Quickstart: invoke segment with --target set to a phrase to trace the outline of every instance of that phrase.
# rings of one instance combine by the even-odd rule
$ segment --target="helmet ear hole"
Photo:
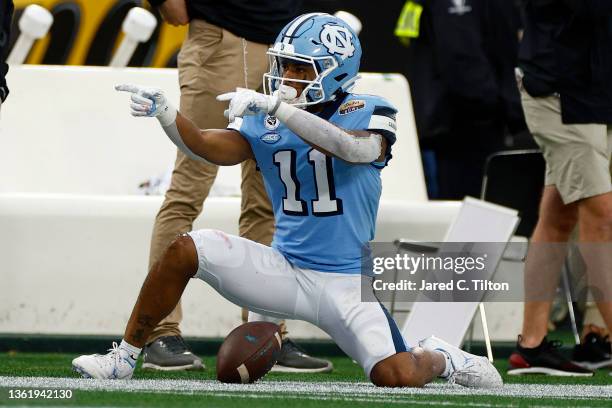
[[[313,89],[309,90],[306,96],[309,101],[313,101],[321,99],[323,97],[323,93],[322,90],[318,89]]]

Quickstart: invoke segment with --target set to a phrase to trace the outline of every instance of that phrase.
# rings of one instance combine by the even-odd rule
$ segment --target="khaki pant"
[[[269,46],[244,40],[223,29],[202,20],[195,20],[190,23],[188,36],[184,43],[178,56],[179,82],[181,91],[180,112],[201,128],[226,128],[228,121],[222,114],[228,103],[216,101],[215,97],[222,93],[232,91],[237,87],[260,88],[263,73],[267,71],[268,63],[266,52]],[[192,224],[199,214],[217,174],[217,166],[209,165],[189,159],[179,151],[177,156],[170,186],[155,221],[150,249],[149,268],[160,258],[168,244],[179,234],[192,230]],[[240,235],[254,241],[269,245],[272,239],[274,224],[272,208],[260,175],[252,159],[242,164],[242,198],[239,225]],[[148,339],[148,344],[161,336],[180,335],[179,323],[182,319],[181,303],[159,324]]]

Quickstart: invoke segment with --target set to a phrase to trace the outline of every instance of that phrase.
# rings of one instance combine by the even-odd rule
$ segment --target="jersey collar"
[[[330,102],[326,103],[324,109],[320,112],[316,114],[318,116],[328,121],[339,108],[344,101],[348,95],[348,93],[340,93],[336,99]]]

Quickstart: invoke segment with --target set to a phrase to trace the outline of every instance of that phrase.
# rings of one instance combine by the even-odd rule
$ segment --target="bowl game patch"
[[[345,115],[364,108],[366,104],[364,100],[352,100],[347,102],[346,102],[339,107],[338,111],[340,115]]]

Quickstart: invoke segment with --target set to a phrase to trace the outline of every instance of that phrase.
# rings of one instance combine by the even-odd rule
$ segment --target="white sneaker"
[[[81,374],[84,378],[107,379],[130,379],[136,366],[136,359],[130,355],[128,351],[122,348],[118,347],[117,343],[113,342],[113,348],[109,349],[109,353],[103,355],[97,354],[89,355],[85,355],[75,358],[72,362],[73,370]]]
[[[466,387],[479,388],[491,388],[503,386],[502,378],[496,369],[486,357],[478,356],[468,353],[434,336],[419,341],[419,346],[426,350],[446,352],[450,359],[451,365],[448,377],[446,377],[449,383],[453,384],[455,383]]]

